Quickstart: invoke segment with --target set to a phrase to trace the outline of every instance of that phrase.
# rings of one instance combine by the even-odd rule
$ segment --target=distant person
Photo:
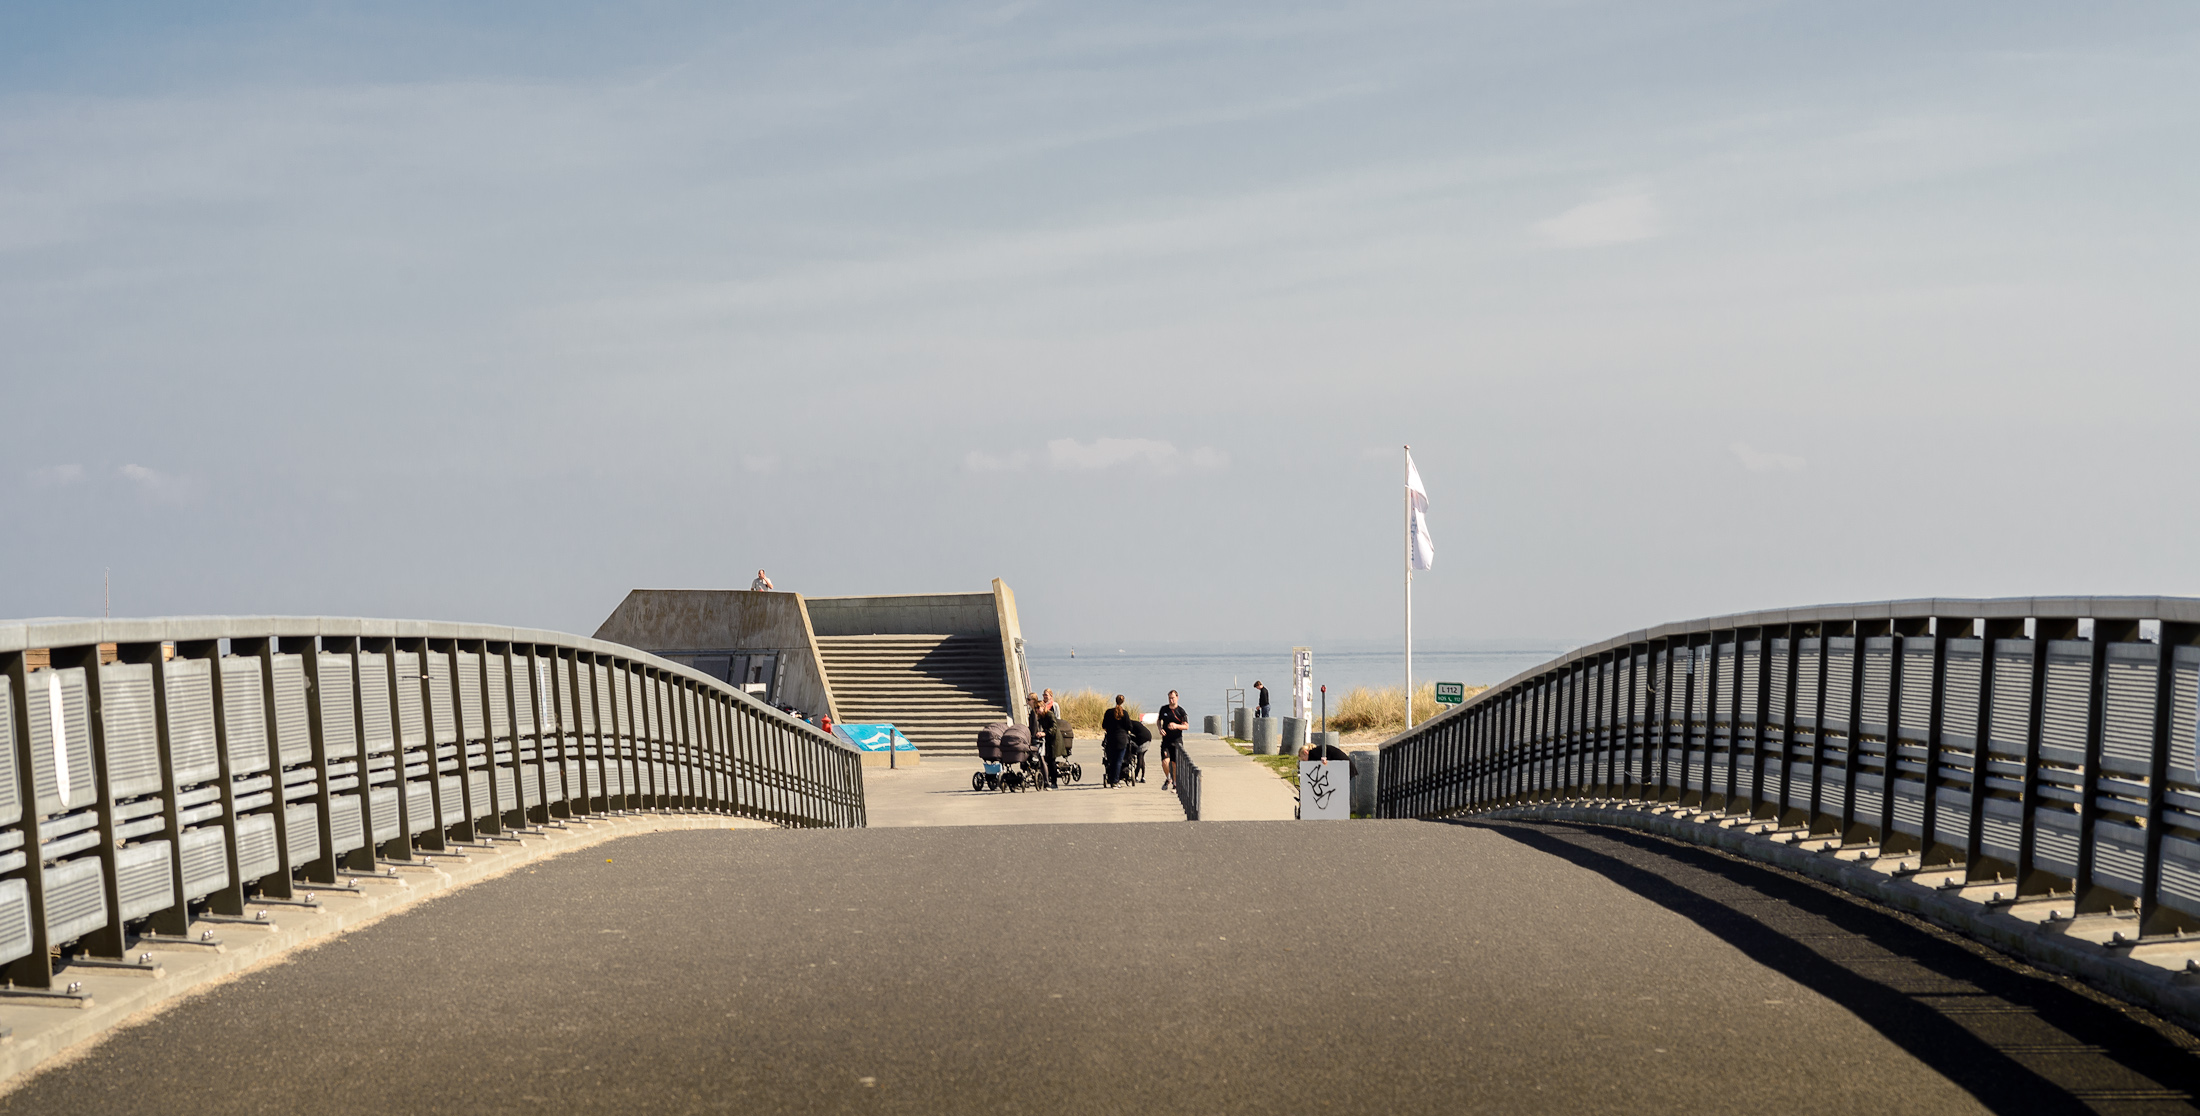
[[[1125,706],[1126,697],[1119,693],[1115,698],[1115,704],[1103,714],[1101,720],[1105,786],[1114,787],[1121,780],[1123,760],[1131,742],[1132,725],[1137,722]]]
[[[1270,695],[1268,690],[1260,681],[1256,680],[1254,687],[1258,693],[1257,709],[1255,716],[1264,718],[1270,716]]]
[[[763,569],[759,569],[750,587],[751,591],[771,591],[775,588],[771,580]]]
[[[1183,733],[1188,727],[1188,715],[1180,705],[1178,691],[1170,690],[1167,702],[1158,713],[1158,723],[1162,733],[1161,742],[1161,759],[1164,775],[1164,790],[1172,789],[1174,777],[1174,763],[1182,742]]]
[[[1039,697],[1034,718],[1035,724],[1035,742],[1042,742],[1047,761],[1047,772],[1050,786],[1059,786],[1060,778],[1061,740],[1059,708],[1050,688]]]

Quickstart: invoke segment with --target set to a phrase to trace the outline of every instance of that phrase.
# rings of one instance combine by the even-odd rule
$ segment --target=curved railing
[[[2018,896],[2073,893],[2077,912],[2137,907],[2144,935],[2200,930],[2200,750],[2195,713],[2200,694],[2200,599],[2079,597],[1900,601],[1752,613],[1665,625],[1585,647],[1511,679],[1382,745],[1377,812],[1385,818],[1470,813],[1556,800],[1658,801],[1761,820],[1889,853],[1916,852],[1921,864],[1962,865],[1969,880],[2013,878]]]
[[[594,814],[644,810],[712,811],[793,826],[863,826],[865,816],[859,757],[830,736],[700,672],[622,645],[552,632],[478,625],[365,619],[180,617],[175,619],[0,622],[0,973],[16,990],[52,987],[50,949],[121,958],[133,936],[183,933],[194,911],[240,915],[246,902],[288,898],[294,886],[338,884],[343,875]]]

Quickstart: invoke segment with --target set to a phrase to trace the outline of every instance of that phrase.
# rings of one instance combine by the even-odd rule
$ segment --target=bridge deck
[[[181,1004],[0,1098],[0,1116],[19,1113],[750,1112],[1613,1112],[1738,1113],[2188,1111],[2163,1092],[2195,1077],[2195,1059],[2134,1014],[1912,923],[1786,875],[1643,835],[1552,826],[1372,822],[1326,825],[1255,823],[676,833],[627,838],[430,902]]]

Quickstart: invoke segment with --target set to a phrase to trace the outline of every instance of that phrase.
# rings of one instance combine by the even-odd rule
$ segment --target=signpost
[[[1293,694],[1293,715],[1303,720],[1311,720],[1314,697],[1312,678],[1311,649],[1303,646],[1292,648]]]
[[[1443,705],[1457,705],[1462,703],[1464,699],[1465,686],[1461,683],[1438,682],[1434,684],[1434,696],[1437,703]]]

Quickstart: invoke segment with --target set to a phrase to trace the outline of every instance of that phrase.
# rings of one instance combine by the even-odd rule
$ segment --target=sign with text
[[[1439,704],[1456,705],[1464,701],[1465,685],[1461,683],[1438,682],[1434,684],[1435,701]]]
[[[1311,662],[1311,649],[1307,647],[1294,647],[1292,651],[1293,693],[1293,716],[1310,722],[1313,714],[1314,689]]]
[[[1299,820],[1349,820],[1351,816],[1350,765],[1346,760],[1302,761],[1299,765]]]

